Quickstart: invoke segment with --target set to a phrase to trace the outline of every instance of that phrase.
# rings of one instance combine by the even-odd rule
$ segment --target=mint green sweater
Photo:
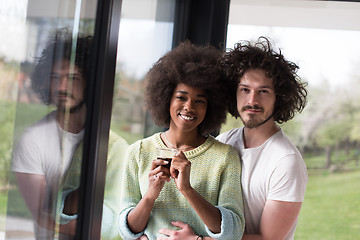
[[[221,233],[216,234],[212,233],[206,226],[191,206],[177,188],[174,181],[167,182],[155,202],[145,231],[140,233],[132,233],[127,225],[127,214],[135,207],[142,197],[147,192],[149,179],[148,175],[150,171],[152,160],[156,158],[156,148],[166,148],[160,137],[160,133],[157,133],[152,136],[136,142],[128,147],[127,158],[127,162],[123,174],[123,179],[121,187],[121,213],[119,217],[119,231],[124,240],[131,239],[136,239],[143,234],[146,234],[150,240],[157,239],[159,229],[164,228],[176,230],[170,221],[182,221],[190,225],[196,234],[200,234],[222,240],[231,239],[241,239],[244,230],[245,222],[243,210],[243,205],[241,185],[241,164],[238,154],[234,148],[229,145],[221,143],[210,136],[207,139],[203,144],[195,149],[183,153],[191,163],[191,167],[190,182],[192,187],[203,197],[213,205],[219,208],[222,215]]]

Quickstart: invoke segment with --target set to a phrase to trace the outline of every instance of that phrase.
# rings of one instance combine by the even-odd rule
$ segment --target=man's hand
[[[189,225],[180,221],[179,221],[172,222],[172,226],[173,225],[180,228],[180,230],[175,231],[177,230],[161,229],[158,232],[167,236],[161,237],[157,237],[157,240],[196,240],[198,236],[195,234]]]

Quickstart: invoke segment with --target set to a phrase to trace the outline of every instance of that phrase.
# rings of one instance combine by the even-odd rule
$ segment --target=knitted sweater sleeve
[[[218,167],[221,171],[220,176],[220,186],[218,196],[218,204],[216,207],[220,210],[222,217],[221,228],[221,232],[217,234],[212,233],[207,227],[207,231],[210,237],[217,239],[241,239],[244,232],[245,225],[245,221],[243,203],[241,184],[241,163],[237,151],[231,146],[227,145],[228,149],[224,152],[226,152],[225,160],[223,165]]]
[[[127,216],[130,211],[136,206],[141,199],[141,194],[139,182],[138,177],[138,171],[139,167],[138,163],[139,159],[139,149],[141,145],[141,141],[139,141],[131,145],[130,145],[127,151],[125,167],[123,169],[123,175],[121,187],[121,193],[120,214],[118,220],[118,229],[120,234],[123,239],[136,239],[140,237],[144,232],[137,233],[133,233],[129,228],[127,222]]]

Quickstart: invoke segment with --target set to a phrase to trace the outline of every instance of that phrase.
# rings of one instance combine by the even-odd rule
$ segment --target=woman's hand
[[[191,189],[190,181],[190,177],[191,163],[186,157],[182,151],[180,151],[173,157],[172,162],[170,168],[170,174],[172,178],[174,178],[176,185],[180,192],[186,191],[190,189]]]
[[[181,229],[176,231],[174,230],[164,229],[160,229],[159,232],[160,233],[167,236],[163,236],[157,237],[157,240],[196,240],[198,237],[193,231],[189,225],[180,221],[171,222],[173,223],[171,224],[175,226]]]
[[[152,161],[151,170],[148,176],[149,176],[149,188],[146,194],[149,199],[153,199],[153,200],[157,199],[165,183],[165,182],[169,182],[171,180],[170,176],[170,172],[169,169],[164,166],[169,162],[160,159],[156,159]]]

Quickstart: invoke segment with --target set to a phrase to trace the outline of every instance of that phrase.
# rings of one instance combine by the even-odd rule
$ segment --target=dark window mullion
[[[194,43],[203,45],[210,44],[223,50],[225,47],[229,12],[230,0],[176,0],[173,40],[173,47],[176,47],[181,41],[188,40]]]
[[[116,61],[119,28],[122,0],[99,0],[98,3],[94,38],[92,63],[89,78],[87,101],[87,120],[85,130],[83,158],[79,204],[79,216],[77,226],[77,235],[76,239],[100,239],[101,231],[102,206],[103,202],[106,170],[106,163],[108,147],[108,140],[110,125]]]

